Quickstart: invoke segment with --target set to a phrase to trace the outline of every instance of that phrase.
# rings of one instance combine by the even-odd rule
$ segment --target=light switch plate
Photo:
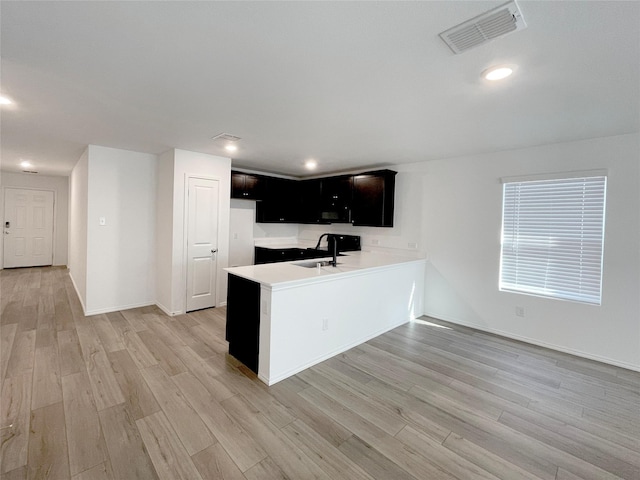
[[[102,226],[106,226],[106,217],[99,217],[99,225]]]

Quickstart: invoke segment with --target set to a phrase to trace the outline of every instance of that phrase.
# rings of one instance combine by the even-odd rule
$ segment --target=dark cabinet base
[[[226,339],[229,343],[229,353],[257,374],[258,370],[260,322],[260,284],[229,273],[228,278],[227,311]]]

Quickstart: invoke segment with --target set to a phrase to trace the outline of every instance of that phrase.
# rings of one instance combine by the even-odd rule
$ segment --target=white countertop
[[[330,258],[299,260],[291,262],[285,262],[225,268],[227,272],[269,287],[290,286],[327,281],[343,277],[359,275],[371,270],[377,270],[389,268],[406,263],[422,262],[426,260],[415,256],[406,256],[361,251],[357,252],[346,252],[338,258],[338,267],[326,266],[319,269],[314,264],[323,260],[332,260]],[[313,264],[313,268],[305,268],[298,264]]]
[[[313,247],[308,244],[304,244],[296,242],[289,243],[265,244],[258,245],[258,244],[254,245],[257,247],[270,249],[274,249],[278,250],[283,249],[297,248],[302,249]]]
[[[296,237],[275,237],[271,238],[259,238],[254,241],[254,246],[259,247],[273,249],[302,248],[300,249],[313,248],[316,243],[309,240],[300,240]]]

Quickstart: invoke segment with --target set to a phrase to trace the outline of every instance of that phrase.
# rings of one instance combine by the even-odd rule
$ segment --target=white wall
[[[253,264],[254,258],[254,240],[261,238],[283,238],[298,237],[299,231],[299,224],[282,224],[256,223],[256,201],[236,199],[231,199],[230,206],[230,225],[229,266],[240,266]]]
[[[67,265],[68,259],[68,239],[69,191],[69,178],[60,176],[52,176],[16,173],[10,172],[2,172],[0,176],[0,185],[2,188],[2,194],[0,200],[0,212],[4,212],[4,188],[11,187],[34,189],[49,190],[54,192],[54,204],[53,261],[53,265]],[[2,236],[0,236],[0,267],[3,263],[3,249]]]
[[[159,262],[171,261],[170,286],[170,295],[167,295],[167,272],[163,270],[163,287],[159,290],[163,297],[157,301],[159,305],[165,312],[173,315],[185,312],[186,303],[186,258],[185,207],[186,179],[188,175],[196,175],[219,180],[219,209],[218,230],[219,240],[217,257],[218,267],[218,275],[216,285],[216,306],[226,305],[227,277],[223,269],[228,266],[229,250],[230,179],[231,159],[177,149],[160,156],[162,174],[160,178],[163,184],[167,183],[170,173],[170,164],[173,163],[173,195],[172,216],[173,222],[170,259],[162,257]],[[162,235],[163,253],[167,244],[165,231]],[[163,208],[168,206],[165,198]],[[165,217],[164,213],[159,215]]]
[[[172,313],[171,306],[175,303],[172,299],[173,245],[173,239],[174,221],[173,217],[174,181],[174,151],[171,150],[162,154],[158,157],[157,180],[156,210],[156,302],[166,313]]]
[[[425,173],[423,195],[415,195],[411,201],[424,203],[423,240],[429,257],[425,288],[425,313],[432,316],[606,362],[640,370],[640,154],[638,134],[626,135],[429,162],[410,167]],[[502,195],[500,177],[582,170],[608,169],[602,306],[595,306],[498,291]],[[525,318],[515,316],[515,306],[525,307]]]
[[[88,150],[87,259],[87,275],[86,314],[91,314],[155,304],[155,245],[156,155],[90,145]],[[106,226],[99,225],[99,217],[106,218]]]
[[[245,200],[231,199],[230,206],[230,217],[229,262],[229,266],[233,267],[247,265],[252,265],[254,261],[254,235],[255,217],[255,201]],[[297,236],[297,227],[296,232],[294,236]]]
[[[79,159],[71,173],[69,180],[69,221],[68,264],[70,276],[83,307],[86,305],[86,279],[87,257],[87,217],[88,195],[88,147]]]

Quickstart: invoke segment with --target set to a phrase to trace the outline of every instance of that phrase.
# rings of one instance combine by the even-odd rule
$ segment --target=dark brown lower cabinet
[[[229,273],[228,278],[227,309],[226,339],[229,343],[229,353],[257,374],[258,370],[260,322],[260,284]]]

